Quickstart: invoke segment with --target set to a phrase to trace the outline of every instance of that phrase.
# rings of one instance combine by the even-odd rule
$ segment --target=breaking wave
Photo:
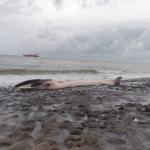
[[[35,75],[33,74],[37,75],[52,74],[74,74],[72,73],[81,74],[95,74],[99,73],[98,71],[93,69],[94,70],[90,69],[87,69],[83,70],[85,69],[78,70],[74,70],[76,69],[72,70],[71,69],[69,70],[37,70],[21,69],[0,69],[0,75],[29,75],[31,74]]]

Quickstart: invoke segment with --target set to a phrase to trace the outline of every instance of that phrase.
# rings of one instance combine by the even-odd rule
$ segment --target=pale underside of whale
[[[119,77],[114,80],[86,80],[70,81],[62,81],[47,79],[41,80],[43,79],[38,79],[28,80],[20,83],[16,85],[15,84],[15,89],[18,90],[52,90],[57,89],[70,88],[84,86],[101,85],[120,85],[120,83],[121,77]]]

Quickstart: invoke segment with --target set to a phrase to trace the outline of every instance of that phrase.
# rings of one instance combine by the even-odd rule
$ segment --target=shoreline
[[[0,87],[0,100],[1,104],[0,109],[0,150],[67,150],[86,150],[90,149],[99,150],[123,150],[121,149],[130,150],[137,149],[148,150],[150,146],[149,142],[150,138],[150,118],[149,120],[150,112],[150,78],[140,78],[136,79],[123,80],[121,86],[107,86],[109,85],[98,86],[80,87],[57,90],[47,91],[17,92],[11,91],[11,88]]]
[[[101,79],[99,80],[110,80],[114,79],[118,76],[121,76],[123,77],[123,81],[137,80],[138,81],[146,80],[150,80],[150,75],[142,75],[142,74],[138,76],[134,75],[129,76],[128,74],[128,76],[120,74],[118,75],[117,74],[113,75],[114,74],[107,76],[104,75],[106,74],[101,75],[93,74],[90,75],[90,73],[88,76],[84,76],[84,74],[81,74],[80,76],[77,74],[68,74],[66,77],[66,74],[61,74],[57,75],[57,74],[55,75],[0,75],[0,88],[6,87],[7,88],[13,86],[18,83],[21,82],[26,81],[24,80],[39,79],[52,79],[59,80],[57,79],[62,80],[93,80],[93,79],[97,80]]]

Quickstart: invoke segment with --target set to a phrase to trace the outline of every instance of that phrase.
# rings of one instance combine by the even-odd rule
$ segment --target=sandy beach
[[[11,88],[0,87],[0,94],[0,150],[149,150],[150,146],[150,102],[150,78],[139,78],[141,79],[127,80],[122,81],[122,86],[107,86],[109,85],[72,88],[58,90],[48,91],[17,92],[11,90]]]

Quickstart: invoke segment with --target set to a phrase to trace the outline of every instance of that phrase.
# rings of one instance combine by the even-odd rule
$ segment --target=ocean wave
[[[0,69],[0,75],[28,75],[33,74],[37,75],[48,74],[69,74],[73,73],[80,74],[95,74],[99,73],[98,71],[93,69],[94,70],[90,69],[86,69],[74,70],[76,69],[72,70],[71,69],[69,70],[37,70],[21,69]]]

